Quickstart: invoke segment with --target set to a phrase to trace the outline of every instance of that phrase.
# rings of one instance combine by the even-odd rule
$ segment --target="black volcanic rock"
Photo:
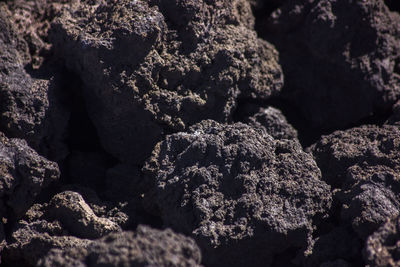
[[[86,247],[63,249],[53,249],[44,257],[38,262],[37,266],[43,267],[72,266],[139,266],[200,266],[201,256],[200,250],[192,239],[175,233],[169,229],[161,231],[140,225],[135,232],[127,232],[113,233],[92,242]]]
[[[312,229],[312,220],[314,216],[323,214],[329,208],[331,199],[329,187],[320,180],[320,172],[311,156],[303,151],[297,142],[289,140],[276,140],[261,131],[241,123],[226,125],[209,120],[192,126],[188,131],[170,135],[156,146],[151,157],[143,168],[150,180],[154,179],[155,185],[149,197],[153,201],[165,224],[174,229],[194,237],[203,251],[205,263],[232,266],[239,266],[245,264],[267,266],[273,255],[289,248],[301,249],[307,247]]]
[[[85,85],[85,95],[90,115],[98,131],[102,144],[106,150],[122,161],[140,164],[149,156],[154,145],[167,133],[181,131],[193,124],[207,118],[223,122],[229,121],[238,97],[245,97],[266,99],[280,91],[283,79],[276,50],[268,43],[257,38],[256,33],[251,29],[254,19],[251,14],[249,4],[245,0],[227,1],[115,1],[82,1],[81,5],[65,9],[63,15],[53,23],[50,37],[56,53],[65,60],[68,68],[79,74]]]
[[[257,113],[250,117],[245,120],[245,124],[246,123],[254,127],[258,127],[276,139],[293,139],[293,140],[297,139],[297,132],[287,121],[285,117],[280,110],[272,107],[267,108],[261,108]]]
[[[40,156],[31,148],[27,144],[24,140],[18,139],[9,139],[0,132],[0,209],[3,217],[7,217],[5,210],[7,208],[11,212],[10,216],[20,217],[26,212],[33,203],[36,196],[40,193],[42,189],[49,185],[49,183],[58,179],[60,174],[57,164],[46,159]]]
[[[16,224],[13,229],[13,233],[4,251],[3,257],[6,261],[15,265],[35,265],[40,258],[46,255],[49,250],[53,248],[66,249],[72,247],[83,249],[89,244],[91,240],[102,237],[112,232],[119,232],[123,230],[121,228],[128,219],[126,215],[120,211],[114,209],[110,209],[99,200],[96,195],[86,190],[81,189],[84,194],[84,198],[80,193],[72,191],[65,191],[53,196],[49,203],[39,204],[34,204]]]
[[[349,126],[372,115],[387,112],[400,96],[400,74],[398,64],[400,60],[400,17],[398,13],[390,12],[384,1],[374,0],[360,1],[346,0],[340,1],[322,0],[318,1],[310,0],[305,1],[295,0],[280,1],[279,8],[272,13],[267,20],[259,13],[258,21],[265,21],[258,26],[260,34],[274,43],[280,52],[281,62],[285,77],[285,88],[283,92],[283,97],[291,102],[309,123],[314,128],[331,130]],[[279,1],[266,1],[267,4],[274,5]],[[264,15],[269,17],[269,12]]]
[[[368,238],[364,252],[364,258],[368,266],[375,267],[382,267],[380,266],[391,267],[398,266],[400,262],[399,258],[400,252],[400,248],[399,244],[400,238],[400,217],[397,216],[392,218],[385,223],[374,233]]]
[[[16,29],[8,20],[9,12],[4,5],[0,5],[0,107],[0,129],[10,137],[25,139],[31,147],[54,160],[59,160],[64,158],[68,152],[64,142],[69,116],[69,111],[62,103],[59,95],[61,78],[57,74],[51,75],[46,74],[39,78],[32,77],[25,69],[27,49],[27,45],[25,41],[17,35]]]
[[[335,198],[341,203],[341,222],[350,224],[359,237],[364,240],[388,218],[400,214],[400,201],[397,197],[400,193],[400,127],[387,125],[382,127],[374,126],[365,126],[337,132],[324,137],[310,148],[315,157],[316,161],[322,172],[322,179],[334,187],[338,188]]]

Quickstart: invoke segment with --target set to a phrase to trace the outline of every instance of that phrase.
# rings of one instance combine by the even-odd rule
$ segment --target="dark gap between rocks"
[[[74,82],[73,89],[71,93],[70,103],[71,113],[68,129],[68,136],[66,142],[69,149],[69,154],[63,163],[62,178],[67,183],[74,183],[83,185],[91,188],[99,193],[105,189],[104,183],[106,170],[118,163],[118,160],[105,151],[101,144],[96,128],[90,118],[87,110],[83,93],[83,84],[79,77],[75,74],[69,73],[69,80]]]
[[[400,2],[397,0],[386,0],[384,1],[387,7],[392,11],[396,12],[400,12]]]
[[[254,0],[252,4],[252,8],[253,14],[255,18],[255,26],[254,28],[257,33],[259,37],[261,37],[265,35],[265,31],[264,27],[266,22],[272,13],[281,6],[284,2],[285,1],[273,0]]]
[[[381,112],[373,114],[355,123],[345,126],[347,127],[339,128],[325,129],[313,127],[307,120],[298,110],[295,105],[280,97],[275,97],[268,100],[240,99],[238,101],[237,107],[233,115],[233,122],[242,122],[244,119],[253,115],[259,110],[255,108],[248,108],[248,104],[251,104],[260,108],[264,108],[271,106],[278,109],[283,113],[287,120],[298,132],[298,138],[303,148],[306,148],[318,141],[322,135],[328,135],[338,130],[344,130],[368,124],[382,126],[385,122],[392,114],[392,110],[382,110]]]

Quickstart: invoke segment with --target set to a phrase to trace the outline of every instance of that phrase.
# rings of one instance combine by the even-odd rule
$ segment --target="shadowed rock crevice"
[[[280,97],[307,121],[305,127],[324,134],[340,129],[346,129],[358,125],[372,122],[381,124],[389,114],[392,107],[400,95],[399,77],[396,73],[400,48],[399,33],[400,19],[399,14],[391,12],[382,1],[369,0],[364,2],[352,1],[294,1],[282,1],[280,6],[271,14],[257,15],[264,25],[257,28],[259,36],[273,43],[276,47],[280,54],[280,59],[285,79],[285,85],[281,92]],[[260,0],[254,5],[268,5],[272,6],[269,1]]]
[[[385,3],[391,11],[400,12],[400,3],[398,1],[394,0],[386,0],[384,1]]]

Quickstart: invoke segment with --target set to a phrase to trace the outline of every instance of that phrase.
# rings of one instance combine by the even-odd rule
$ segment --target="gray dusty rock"
[[[66,249],[74,247],[79,249],[83,249],[89,244],[91,240],[102,237],[112,232],[118,232],[122,230],[120,225],[124,225],[128,218],[125,214],[115,209],[110,210],[99,200],[95,194],[88,190],[81,189],[85,194],[86,200],[79,192],[65,191],[55,195],[48,203],[40,204],[35,204],[29,209],[21,220],[14,227],[11,238],[8,243],[3,254],[4,260],[10,264],[25,264],[32,265],[36,264],[37,260],[47,254],[48,251],[53,248]]]
[[[2,3],[0,9],[0,109],[0,129],[10,137],[26,139],[30,146],[53,160],[58,160],[64,158],[68,152],[64,142],[69,115],[69,112],[61,102],[59,89],[60,78],[56,75],[51,75],[47,74],[40,78],[36,78],[27,73],[24,68],[26,63],[25,55],[27,48],[26,42],[18,36],[16,30],[9,20],[10,13]]]
[[[364,252],[364,258],[369,267],[392,267],[400,265],[399,254],[400,256],[400,235],[399,231],[400,227],[400,217],[393,217],[385,223],[374,233],[368,238]]]
[[[334,129],[346,127],[374,114],[388,111],[400,95],[400,69],[398,65],[400,61],[400,17],[398,13],[390,12],[383,1],[375,0],[360,1],[346,0],[330,0],[312,1],[291,0],[280,2],[281,6],[272,14],[264,25],[260,27],[260,34],[275,44],[280,53],[282,65],[285,76],[285,89],[283,93],[284,97],[294,104],[313,127],[325,129]]]
[[[60,174],[57,164],[47,160],[36,153],[33,149],[28,146],[24,140],[16,139],[7,139],[4,134],[0,133],[0,209],[3,217],[7,217],[5,210],[7,208],[12,213],[8,216],[14,216],[19,217],[23,215],[33,203],[36,196],[50,183],[58,179]]]
[[[248,2],[243,0],[227,1],[183,1],[179,0],[161,1],[110,1],[84,1],[79,5],[64,10],[63,15],[53,23],[50,38],[58,55],[66,61],[66,65],[81,77],[85,85],[85,93],[90,116],[94,121],[104,148],[122,161],[140,164],[150,155],[152,149],[165,133],[180,131],[206,118],[224,122],[229,120],[238,96],[265,99],[279,92],[283,81],[277,53],[273,46],[257,38],[256,33],[251,28],[254,22]]]
[[[262,108],[254,115],[249,118],[244,122],[254,127],[259,127],[274,138],[277,139],[297,139],[297,132],[287,121],[285,117],[280,110],[272,107],[265,108],[267,109]]]
[[[232,265],[239,266],[245,264],[267,266],[271,256],[288,248],[306,248],[312,229],[312,218],[317,215],[322,215],[330,206],[331,195],[329,186],[320,180],[320,172],[311,156],[303,151],[297,142],[289,140],[276,140],[261,131],[241,123],[226,125],[208,120],[193,126],[188,131],[170,135],[156,146],[151,158],[147,162],[143,170],[147,173],[149,180],[154,179],[155,186],[148,198],[153,201],[165,224],[180,232],[191,235],[197,240],[205,255],[204,260],[206,264]]]
[[[123,232],[110,234],[102,238],[92,242],[86,248],[56,249],[49,250],[49,253],[38,262],[37,266],[43,267],[74,266],[167,266],[200,266],[201,256],[200,250],[192,239],[175,233],[169,229],[161,231],[145,226],[139,226],[135,232]]]
[[[341,222],[350,224],[359,237],[364,240],[374,231],[389,217],[394,216],[400,213],[400,202],[398,198],[400,191],[400,127],[387,125],[382,127],[372,126],[365,126],[344,131],[339,131],[324,137],[310,148],[313,153],[322,172],[323,180],[339,190],[334,196],[342,206],[341,211]]]

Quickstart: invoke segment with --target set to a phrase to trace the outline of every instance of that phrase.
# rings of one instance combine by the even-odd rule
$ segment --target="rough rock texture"
[[[37,73],[38,78],[32,77],[24,68],[26,63],[27,45],[25,41],[18,36],[14,27],[7,19],[11,15],[4,5],[0,4],[0,106],[0,129],[10,137],[21,138],[26,139],[31,146],[38,151],[54,160],[58,160],[64,158],[67,153],[67,149],[63,141],[65,137],[69,114],[65,106],[58,97],[59,85],[60,79],[56,73],[52,75]]]
[[[384,224],[374,233],[368,238],[364,252],[364,258],[369,267],[375,267],[382,266],[389,267],[400,266],[400,257],[399,259],[400,251],[400,217],[393,217]]]
[[[7,19],[14,25],[17,32],[25,41],[28,49],[24,55],[25,63],[29,64],[32,68],[36,69],[40,67],[45,59],[44,56],[49,53],[50,47],[47,37],[47,33],[51,22],[55,17],[59,16],[60,11],[63,6],[68,4],[71,5],[75,1],[61,0],[15,0],[11,1],[6,1],[7,8],[11,11]]]
[[[0,265],[5,267],[24,266],[216,266],[324,267],[400,266],[398,229],[400,224],[400,0],[2,0],[0,6]]]
[[[229,120],[239,96],[265,99],[279,92],[283,79],[276,50],[268,43],[257,38],[256,33],[251,29],[254,19],[251,14],[249,4],[244,0],[226,1],[183,1],[179,0],[163,1],[114,1],[110,0],[99,3],[95,1],[84,1],[79,5],[64,10],[63,15],[53,23],[50,38],[58,55],[65,59],[67,66],[81,77],[85,85],[85,97],[87,101],[90,116],[94,121],[104,148],[122,161],[140,164],[149,156],[153,147],[165,133],[183,130],[189,126],[206,118],[224,122]]]
[[[120,225],[124,225],[127,219],[126,215],[119,211],[113,210],[108,210],[100,201],[95,194],[86,191],[86,198],[91,202],[87,202],[80,193],[71,191],[66,191],[56,194],[48,203],[40,204],[35,204],[16,225],[11,238],[8,242],[3,257],[8,263],[34,265],[38,259],[44,256],[50,249],[55,248],[63,249],[73,247],[83,249],[90,243],[90,239],[94,239],[102,237],[112,232],[118,232],[122,230]]]
[[[180,232],[193,236],[203,250],[205,263],[238,266],[245,264],[266,266],[274,253],[290,248],[306,248],[312,229],[312,218],[316,215],[321,215],[330,207],[330,187],[320,180],[320,172],[311,156],[303,151],[296,141],[284,140],[275,140],[270,136],[244,124],[225,125],[209,120],[191,127],[188,133],[183,132],[167,136],[165,140],[157,145],[150,159],[143,169],[155,183],[155,188],[150,197],[155,204],[165,224]]]
[[[334,187],[339,188],[335,196],[342,206],[341,211],[341,222],[349,223],[363,241],[388,218],[400,214],[400,201],[398,197],[400,193],[400,130],[398,126],[386,126],[382,127],[372,126],[365,126],[344,131],[338,131],[330,135],[322,137],[320,141],[313,145],[310,149],[314,155],[318,165],[321,169],[323,180]]]
[[[60,174],[57,164],[47,160],[40,156],[21,139],[9,139],[0,132],[0,210],[3,217],[12,216],[19,217],[25,213],[33,203],[37,195],[50,183],[58,179]]]
[[[261,108],[256,114],[248,118],[245,122],[250,125],[254,127],[258,127],[276,139],[297,139],[297,132],[287,121],[285,117],[280,110],[272,107],[269,107],[265,109]]]
[[[400,17],[398,13],[390,12],[383,1],[373,0],[360,1],[346,0],[329,0],[313,1],[291,0],[278,3],[280,7],[272,13],[268,20],[264,19],[265,23],[259,26],[260,34],[275,44],[280,53],[282,66],[285,76],[284,98],[294,104],[311,126],[320,129],[335,129],[346,127],[372,115],[387,112],[400,96],[400,70],[399,66],[400,58]],[[273,5],[279,1],[264,1],[269,5]],[[262,21],[264,16],[260,16],[258,20]]]
[[[98,240],[91,242],[86,248],[57,249],[53,249],[44,257],[38,262],[37,266],[45,267],[70,266],[155,266],[200,266],[201,258],[200,250],[192,239],[175,233],[169,229],[162,231],[153,229],[146,226],[139,226],[135,232],[123,232],[110,234]]]

